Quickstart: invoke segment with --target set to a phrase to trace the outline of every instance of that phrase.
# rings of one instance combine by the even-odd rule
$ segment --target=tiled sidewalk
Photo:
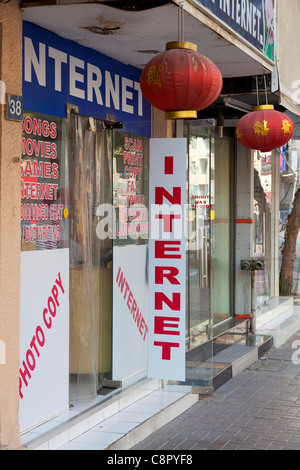
[[[140,435],[145,436],[149,436],[149,422],[150,424],[150,429],[157,429],[155,422],[157,417],[161,412],[166,414],[171,413],[172,418],[177,415],[192,404],[196,402],[195,396],[182,390],[161,389],[154,391],[148,395],[101,422],[86,432],[57,448],[57,450],[101,450],[108,449],[123,450],[133,445],[140,440]],[[179,401],[185,398],[188,400],[187,405],[181,405]],[[179,407],[172,412],[172,406]],[[164,422],[168,422],[169,420],[167,415]]]
[[[132,450],[231,450],[300,450],[300,365],[292,363],[292,354],[296,352],[295,346],[300,349],[300,331],[280,348],[271,350],[264,359],[258,362],[232,379],[210,396],[205,397],[181,415],[161,428],[136,446]],[[292,345],[298,339],[299,344]]]
[[[98,450],[111,449],[122,450],[130,448],[152,432],[173,419],[197,402],[198,396],[191,393],[190,387],[164,384],[163,388],[161,381],[156,379],[149,380],[145,379],[134,387],[113,393],[108,399],[98,396],[91,400],[74,402],[73,407],[68,411],[22,435],[22,445],[28,450]]]

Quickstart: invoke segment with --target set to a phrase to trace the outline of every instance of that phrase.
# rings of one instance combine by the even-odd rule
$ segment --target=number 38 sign
[[[23,119],[23,100],[22,96],[7,94],[7,119],[12,120],[18,120],[18,121]]]

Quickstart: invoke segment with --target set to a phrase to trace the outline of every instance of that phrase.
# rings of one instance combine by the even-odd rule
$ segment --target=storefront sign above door
[[[210,11],[215,16],[248,42],[257,49],[265,53],[268,58],[274,61],[274,39],[275,35],[274,0],[193,0],[197,3],[202,5]]]
[[[113,114],[119,122],[149,122],[150,127],[151,113],[151,106],[143,97],[140,87],[140,70],[117,61],[88,48],[83,47],[72,41],[66,40],[51,32],[30,23],[24,22],[23,26],[24,46],[23,89],[24,109],[66,118],[66,104],[70,103],[77,106],[80,114],[105,120],[107,114]]]

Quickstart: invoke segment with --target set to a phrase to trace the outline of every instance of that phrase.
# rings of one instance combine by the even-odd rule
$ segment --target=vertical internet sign
[[[150,227],[149,252],[149,316],[148,359],[148,377],[172,380],[185,380],[185,300],[186,266],[185,215],[186,193],[186,165],[187,143],[186,139],[150,139],[150,175],[149,185]]]

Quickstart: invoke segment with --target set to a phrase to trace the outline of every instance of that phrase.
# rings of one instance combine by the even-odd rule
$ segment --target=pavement
[[[229,381],[210,396],[200,396],[198,402],[183,413],[165,425],[135,446],[130,450],[157,451],[163,452],[168,451],[227,450],[300,450],[300,330],[279,348],[273,348],[261,359]]]

